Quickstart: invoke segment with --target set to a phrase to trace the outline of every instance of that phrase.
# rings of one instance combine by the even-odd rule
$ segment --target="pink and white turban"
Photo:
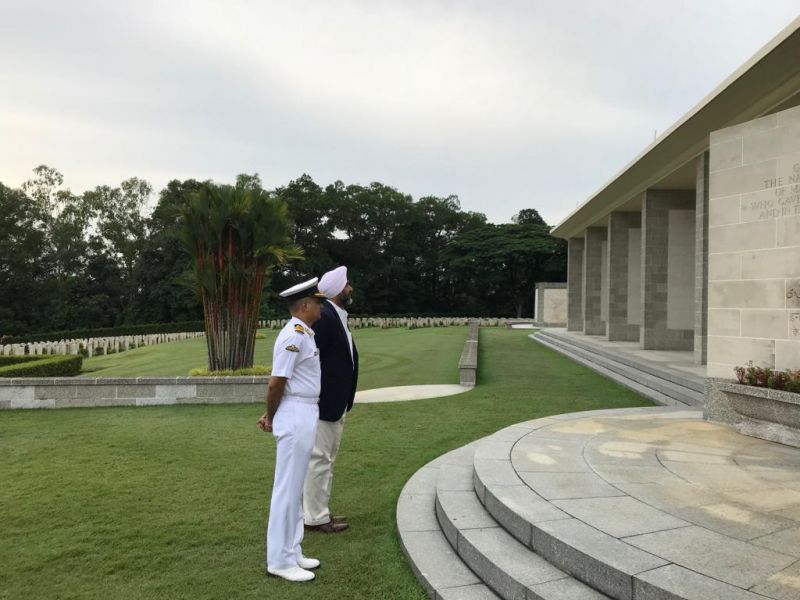
[[[329,298],[333,298],[342,292],[347,284],[347,266],[341,266],[328,272],[327,272],[322,276],[318,284],[319,290]]]

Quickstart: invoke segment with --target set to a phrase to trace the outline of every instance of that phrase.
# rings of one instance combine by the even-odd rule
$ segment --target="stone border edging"
[[[141,406],[187,404],[255,403],[264,401],[269,376],[232,376],[228,377],[157,377],[103,378],[22,378],[0,379],[0,409],[61,408],[116,406]]]
[[[703,414],[705,420],[729,425],[742,434],[795,447],[800,447],[800,394],[774,389],[745,385],[719,378],[708,378],[706,382],[705,400]]]
[[[478,360],[478,343],[480,322],[477,320],[470,320],[468,334],[458,364],[459,372],[460,385],[471,388],[476,385]]]

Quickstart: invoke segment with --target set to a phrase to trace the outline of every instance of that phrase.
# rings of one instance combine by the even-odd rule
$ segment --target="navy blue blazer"
[[[315,333],[315,341],[320,353],[321,369],[321,391],[319,409],[319,419],[327,421],[338,421],[344,413],[352,408],[357,382],[359,361],[355,341],[353,343],[353,356],[351,361],[349,344],[345,330],[335,308],[330,302],[326,300],[323,304],[321,317],[312,327]]]

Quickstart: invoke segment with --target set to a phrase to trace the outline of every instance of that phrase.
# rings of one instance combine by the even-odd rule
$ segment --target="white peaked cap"
[[[341,266],[328,272],[327,272],[322,276],[319,282],[319,290],[329,298],[333,298],[343,291],[347,283],[347,266]]]
[[[279,295],[287,300],[292,301],[303,297],[307,297],[311,296],[316,297],[324,297],[317,288],[318,278],[314,278],[312,279],[301,283],[291,287],[279,293]]]

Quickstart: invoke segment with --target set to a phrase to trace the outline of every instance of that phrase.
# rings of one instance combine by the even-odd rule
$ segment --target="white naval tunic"
[[[273,433],[277,444],[275,473],[266,539],[267,566],[272,569],[285,569],[297,566],[302,553],[300,545],[303,538],[303,517],[302,502],[303,484],[315,438],[319,414],[318,406],[321,381],[320,363],[313,330],[294,316],[281,331],[276,339],[273,355],[272,376],[287,378],[284,395],[273,419]]]

